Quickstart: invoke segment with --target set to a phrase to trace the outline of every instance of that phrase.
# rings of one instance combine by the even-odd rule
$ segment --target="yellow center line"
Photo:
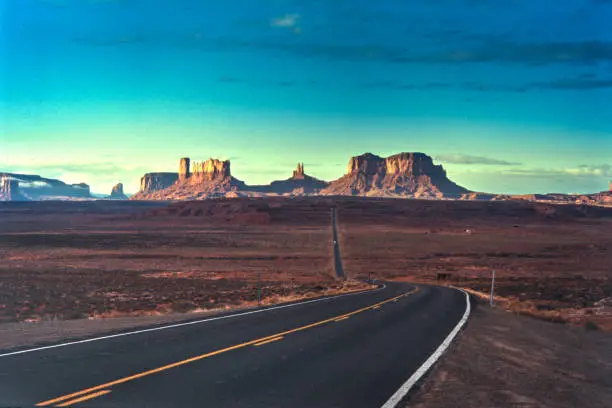
[[[272,339],[267,340],[259,343],[254,344],[254,346],[262,346],[262,345],[277,341],[281,340],[285,337],[281,336],[280,336]]]
[[[420,289],[416,288],[406,293],[348,313],[279,333],[256,339],[221,349],[173,363],[160,367],[122,378],[56,398],[38,403],[36,406],[41,407],[48,406],[69,399],[124,383],[147,376],[194,362],[230,351],[265,342],[283,336],[326,324],[346,317],[346,318],[371,309],[377,308],[386,303],[417,292]]]
[[[349,316],[346,316],[335,320],[335,322],[339,322],[344,320],[349,319]]]
[[[104,395],[111,393],[111,390],[104,390],[93,394],[86,395],[82,397],[72,400],[63,403],[59,405],[56,406],[60,407],[64,407],[75,404],[76,403],[88,400]]]

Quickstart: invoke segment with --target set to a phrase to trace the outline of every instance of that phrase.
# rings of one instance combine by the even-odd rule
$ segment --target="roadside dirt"
[[[47,318],[33,322],[16,322],[0,324],[0,349],[11,349],[16,347],[35,346],[42,346],[59,342],[71,341],[98,335],[101,336],[145,327],[172,324],[209,318],[224,312],[236,312],[253,310],[258,307],[256,300],[233,307],[228,305],[215,309],[197,309],[187,312],[180,313],[174,312],[162,314],[139,314],[135,313],[96,318],[64,320]],[[372,289],[376,287],[350,281],[344,284],[341,290],[328,290],[323,293],[316,293],[312,292],[305,295],[290,295],[286,296],[268,295],[262,300],[262,306],[269,306],[328,296],[340,295],[363,290]]]
[[[499,408],[533,407],[544,408],[574,408],[578,407],[607,408],[612,400],[612,334],[541,321],[480,305],[474,311],[465,330],[428,376],[422,387],[406,404],[412,408],[494,407]]]

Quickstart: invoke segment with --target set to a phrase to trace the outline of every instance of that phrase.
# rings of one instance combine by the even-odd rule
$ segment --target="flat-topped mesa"
[[[297,164],[297,166],[296,170],[293,171],[293,174],[292,179],[305,179],[304,164],[300,162],[300,163]]]
[[[432,158],[426,154],[416,152],[418,153],[402,153],[387,157],[385,160],[386,170],[386,174],[405,175],[419,176],[422,175],[446,177],[446,172],[441,165],[435,165]]]
[[[195,182],[226,179],[227,178],[231,178],[230,165],[230,161],[226,160],[224,161],[211,158],[203,162],[194,162],[192,168],[192,173],[190,180]]]
[[[349,161],[347,172],[349,174],[361,172],[367,174],[371,175],[379,173],[384,169],[384,165],[385,159],[379,156],[375,155],[371,153],[365,153],[365,154],[358,156],[351,157]]]
[[[180,159],[178,178],[179,181],[184,181],[188,179],[191,175],[190,168],[190,158],[186,157]]]
[[[349,161],[347,174],[332,183],[320,193],[324,195],[358,195],[381,196],[433,197],[438,198],[454,196],[469,192],[462,187],[457,185],[447,178],[446,173],[442,166],[435,165],[432,158],[424,153],[401,153],[385,158],[369,153],[353,157]]]
[[[144,175],[141,179],[140,188],[140,193],[150,193],[156,191],[164,190],[174,184],[178,179],[178,173],[166,173],[148,173]]]

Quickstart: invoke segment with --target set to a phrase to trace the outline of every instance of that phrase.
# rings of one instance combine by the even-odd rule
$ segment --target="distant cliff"
[[[124,187],[122,183],[118,183],[112,188],[110,196],[110,199],[115,200],[126,200],[129,198],[125,195],[123,187],[124,189]]]
[[[274,181],[268,186],[268,191],[276,194],[305,195],[315,194],[324,188],[328,186],[329,183],[310,176],[305,173],[303,163],[298,163],[296,168],[293,172],[292,177],[286,180],[278,181]]]
[[[446,173],[441,165],[435,165],[431,157],[422,153],[402,153],[385,158],[369,153],[353,157],[349,161],[347,172],[343,177],[330,183],[331,184],[320,192],[324,195],[347,195],[393,197],[440,198],[446,197],[455,198],[470,191],[449,180]]]
[[[232,177],[230,167],[230,162],[211,158],[203,162],[193,162],[188,158],[181,158],[179,164],[179,173],[149,173],[142,178],[140,191],[131,198],[135,200],[175,200],[198,199],[238,195],[238,192],[245,189],[245,183]]]
[[[368,153],[350,159],[347,174],[341,178],[330,183],[305,174],[303,162],[298,164],[291,177],[285,180],[274,181],[268,185],[249,186],[231,175],[230,162],[211,158],[203,162],[195,162],[190,166],[190,158],[180,158],[178,173],[152,173],[144,176],[140,192],[132,199],[150,199],[173,200],[200,199],[216,197],[257,196],[274,195],[346,195],[437,198],[448,197],[456,198],[470,191],[449,180],[442,166],[434,165],[432,158],[422,153],[403,153],[385,158]]]
[[[147,173],[141,178],[140,187],[140,193],[149,193],[165,189],[169,187],[175,183],[178,179],[178,173]]]
[[[46,178],[36,175],[29,175],[5,172],[0,174],[0,180],[4,180],[2,189],[0,199],[5,201],[12,200],[40,200],[63,199],[87,199],[92,197],[89,185],[83,183],[75,184],[67,184],[59,180]],[[8,198],[7,190],[10,190],[10,198]]]
[[[0,201],[29,201],[29,199],[21,193],[19,186],[19,182],[17,180],[7,176],[3,176],[0,180]]]
[[[193,162],[187,157],[180,159],[178,173],[149,173],[142,178],[141,191],[131,198],[138,200],[196,200],[223,197],[304,196],[311,195],[336,196],[356,196],[402,198],[447,199],[497,201],[520,200],[597,205],[612,205],[612,192],[605,191],[597,194],[581,195],[553,194],[510,195],[471,191],[457,184],[450,179],[442,165],[436,165],[429,155],[418,152],[406,152],[384,157],[368,153],[350,158],[345,175],[331,182],[323,181],[306,174],[303,163],[298,163],[290,178],[272,182],[266,185],[248,185],[232,176],[229,160],[220,160],[211,158],[203,162]]]

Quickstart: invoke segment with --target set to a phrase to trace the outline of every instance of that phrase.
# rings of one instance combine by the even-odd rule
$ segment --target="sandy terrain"
[[[338,293],[347,290],[344,283],[336,281],[331,270],[331,237],[329,224],[259,225],[211,222],[201,219],[142,215],[154,207],[147,203],[140,206],[132,202],[123,207],[118,203],[100,204],[83,208],[74,203],[33,203],[29,204],[7,203],[0,206],[0,309],[0,322],[32,321],[134,315],[151,315],[250,306],[256,301],[257,273],[261,272],[263,303]]]
[[[332,274],[330,213],[332,206],[337,206],[341,246],[345,270],[351,277],[432,281],[440,273],[450,273],[450,284],[486,292],[491,269],[497,270],[497,293],[526,312],[581,325],[594,324],[603,329],[612,328],[610,315],[612,243],[612,210],[598,207],[520,202],[439,201],[338,197],[278,198],[166,203],[155,202],[25,203],[0,203],[0,322],[13,322],[159,315],[252,306],[256,299],[257,273],[261,273],[264,302],[274,302],[348,291]]]
[[[605,333],[536,320],[480,305],[473,313],[464,332],[438,363],[419,391],[408,400],[408,407],[419,408],[493,407],[500,408],[531,407],[545,408],[609,407],[612,400],[612,336]]]
[[[439,273],[451,275],[443,283],[484,292],[489,292],[491,271],[496,270],[496,293],[506,299],[508,308],[551,320],[581,325],[591,322],[606,330],[612,330],[612,236],[611,210],[569,206],[556,206],[528,203],[500,203],[424,202],[415,201],[402,205],[394,203],[379,204],[378,209],[362,211],[361,223],[352,208],[339,209],[339,220],[344,266],[353,276],[435,283]],[[380,216],[375,220],[371,220],[377,212]]]

